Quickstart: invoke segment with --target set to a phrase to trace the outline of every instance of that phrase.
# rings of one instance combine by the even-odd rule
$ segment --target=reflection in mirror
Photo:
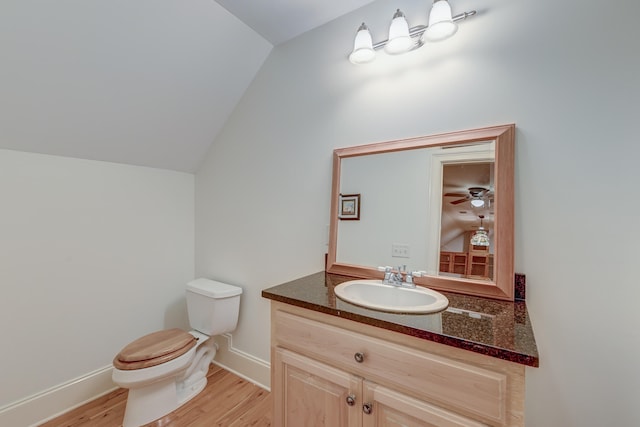
[[[424,271],[426,275],[416,280],[418,284],[437,289],[513,300],[513,143],[514,125],[507,125],[334,150],[333,187],[329,250],[326,268],[329,272],[359,277],[374,278],[383,277],[377,266],[406,266],[409,271]],[[355,222],[339,219],[340,194],[359,195],[359,218]]]
[[[438,274],[447,276],[487,280],[493,279],[493,269],[494,251],[491,242],[495,239],[493,223],[494,213],[493,151],[487,156],[477,156],[478,161],[473,162],[466,160],[460,163],[456,162],[443,164],[441,169],[443,192],[440,228],[440,252]],[[486,157],[492,161],[484,161]]]
[[[435,247],[429,248],[426,241],[427,220],[429,213],[429,206],[428,202],[430,157],[433,149],[414,150],[344,158],[341,165],[340,193],[345,194],[356,193],[360,194],[360,221],[338,221],[337,261],[347,264],[379,266],[409,264],[413,270],[427,270],[427,259],[437,256]]]

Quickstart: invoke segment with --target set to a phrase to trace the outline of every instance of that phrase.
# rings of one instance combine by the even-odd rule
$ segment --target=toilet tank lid
[[[236,296],[242,294],[242,288],[224,283],[204,278],[200,278],[189,282],[187,285],[187,290],[216,299],[225,298]]]

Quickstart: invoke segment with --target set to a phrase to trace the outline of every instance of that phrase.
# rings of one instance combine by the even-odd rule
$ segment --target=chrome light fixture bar
[[[376,55],[375,51],[383,48],[388,53],[394,55],[400,54],[415,50],[421,47],[427,42],[441,41],[454,35],[457,30],[457,22],[465,19],[476,14],[475,10],[452,16],[450,5],[447,0],[435,0],[429,15],[428,25],[419,25],[410,28],[402,11],[398,8],[394,15],[390,26],[388,39],[374,44],[368,28],[364,21],[358,29],[354,43],[354,48],[348,59],[354,64],[363,64],[373,61]]]

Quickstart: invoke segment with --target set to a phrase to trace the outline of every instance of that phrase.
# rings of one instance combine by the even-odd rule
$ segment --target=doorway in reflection
[[[442,165],[442,180],[443,184],[441,218],[440,248],[438,274],[447,276],[486,280],[492,280],[493,274],[494,210],[494,161],[451,163]]]

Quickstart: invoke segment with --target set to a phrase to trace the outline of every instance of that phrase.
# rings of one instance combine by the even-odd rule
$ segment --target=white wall
[[[516,123],[516,268],[528,278],[528,305],[540,352],[541,368],[527,370],[527,425],[537,427],[631,426],[640,424],[640,406],[636,403],[640,380],[636,364],[640,357],[640,337],[636,259],[640,228],[637,219],[638,154],[637,121],[640,78],[638,3],[628,1],[609,8],[597,2],[534,0],[455,0],[454,12],[477,8],[478,15],[461,24],[456,38],[392,60],[381,57],[368,67],[355,67],[346,60],[356,28],[364,19],[373,30],[375,40],[383,38],[395,7],[402,8],[413,24],[424,23],[425,1],[379,1],[274,49],[211,149],[196,179],[196,272],[244,286],[241,321],[234,337],[234,346],[261,359],[268,359],[269,303],[260,298],[260,289],[322,269],[329,215],[331,156],[333,148],[499,124]]]
[[[359,221],[345,220],[338,221],[338,237],[336,258],[338,262],[347,264],[396,267],[405,264],[408,271],[428,270],[437,272],[437,265],[427,266],[427,260],[437,259],[437,255],[431,251],[438,250],[427,243],[426,225],[431,220],[429,212],[433,209],[429,204],[429,179],[431,172],[431,149],[387,153],[380,155],[349,157],[341,160],[340,193],[345,194],[361,193],[361,213]],[[392,257],[392,247],[396,244],[409,245],[409,257]],[[380,227],[386,223],[387,227]]]
[[[0,283],[2,295],[0,299],[0,332],[3,342],[0,358],[0,408],[110,365],[112,359],[125,344],[144,334],[167,327],[188,327],[184,297],[185,284],[194,277],[194,175],[186,173],[4,150],[0,150]],[[9,425],[27,425],[27,420],[23,420]]]
[[[14,150],[0,153],[0,335],[13,350],[0,352],[0,425],[25,426],[61,411],[111,387],[110,373],[111,359],[123,345],[142,334],[167,326],[187,327],[183,288],[194,272],[194,175],[203,156],[273,46],[213,0],[121,0],[99,1],[67,0],[5,0],[0,3],[0,148]],[[162,170],[69,159],[90,159],[190,172],[186,174]],[[27,156],[24,151],[69,157]]]

